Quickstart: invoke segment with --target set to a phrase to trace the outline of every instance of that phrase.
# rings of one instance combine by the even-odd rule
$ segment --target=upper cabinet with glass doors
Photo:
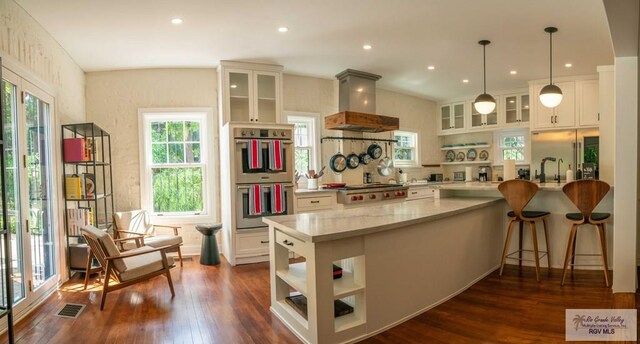
[[[282,73],[283,67],[278,65],[259,64],[228,61],[221,61],[218,71],[220,102],[220,119],[221,125],[231,122],[277,123],[281,122],[282,104]]]
[[[510,127],[529,126],[530,110],[529,97],[529,93],[517,94],[505,95],[503,105],[505,110],[501,113],[503,117],[501,121],[505,127]]]
[[[464,101],[459,103],[445,104],[440,106],[439,121],[438,120],[439,125],[438,130],[440,134],[444,134],[455,133],[462,131],[465,127],[465,115],[467,112],[466,107]]]
[[[494,96],[496,102],[496,106],[492,113],[486,114],[481,114],[477,112],[474,106],[474,101],[469,101],[470,113],[470,117],[468,121],[470,130],[475,130],[492,129],[498,126],[498,114],[500,102],[500,96]]]

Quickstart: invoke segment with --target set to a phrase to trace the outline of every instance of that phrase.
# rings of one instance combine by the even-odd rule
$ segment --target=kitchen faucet
[[[558,160],[557,178],[558,185],[559,183],[560,185],[561,180],[560,173],[560,163],[564,161],[562,160],[564,159],[560,158]]]
[[[546,157],[542,159],[541,164],[541,171],[539,176],[540,178],[540,183],[544,183],[546,182],[545,173],[545,163],[546,161],[550,161],[555,162],[556,160],[556,158],[552,157]]]

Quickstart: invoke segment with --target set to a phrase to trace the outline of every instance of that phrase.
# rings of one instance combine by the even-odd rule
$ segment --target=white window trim
[[[215,168],[212,143],[215,138],[212,128],[213,120],[213,108],[200,108],[187,107],[183,108],[142,108],[138,110],[139,130],[140,187],[141,208],[150,211],[152,222],[159,224],[190,224],[200,222],[211,222],[215,217],[215,201],[212,196],[216,194],[214,188],[216,184],[213,177]],[[154,215],[152,211],[153,205],[151,197],[150,172],[150,162],[146,153],[151,150],[151,139],[145,135],[147,126],[152,120],[178,120],[181,115],[192,117],[197,117],[202,121],[201,142],[201,155],[204,165],[203,196],[203,210],[202,214],[168,215]]]
[[[392,139],[395,139],[396,133],[403,134],[408,134],[415,135],[415,155],[413,160],[395,160],[395,149],[396,147],[394,143],[391,157],[392,156],[394,160],[394,167],[421,167],[420,159],[420,136],[419,132],[412,130],[402,128],[392,132]]]
[[[285,116],[287,123],[290,123],[289,120],[290,117],[297,118],[295,117],[301,118],[307,120],[311,119],[313,123],[312,137],[310,138],[311,146],[311,154],[310,169],[314,169],[318,172],[321,167],[321,146],[320,142],[321,134],[321,124],[320,120],[321,118],[319,113],[304,112],[292,111],[285,111]],[[299,171],[302,172],[307,172],[305,171]]]
[[[514,129],[510,130],[495,131],[494,140],[495,144],[494,155],[495,158],[493,164],[495,166],[500,166],[504,165],[504,161],[502,152],[503,148],[501,145],[501,141],[503,137],[518,136],[524,136],[525,145],[524,150],[524,161],[516,161],[516,165],[530,165],[531,151],[531,145],[530,134],[528,129]]]

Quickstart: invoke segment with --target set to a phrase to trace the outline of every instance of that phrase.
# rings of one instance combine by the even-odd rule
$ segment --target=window
[[[204,215],[208,213],[208,193],[207,150],[207,112],[183,110],[163,111],[141,110],[142,118],[142,129],[141,142],[144,149],[141,150],[141,177],[143,206],[156,216],[171,215]]]
[[[497,148],[498,150],[497,155],[499,164],[504,162],[504,160],[511,159],[523,164],[528,161],[528,149],[527,145],[528,139],[528,135],[521,131],[508,131],[508,132],[497,133]]]
[[[394,146],[394,164],[399,167],[406,166],[419,166],[418,149],[418,134],[414,132],[404,131],[394,131],[394,139],[398,141]]]
[[[317,124],[319,115],[315,114],[293,113],[287,116],[288,122],[294,125],[295,165],[295,170],[301,173],[307,173],[308,170],[313,169],[318,170],[319,163],[317,159],[319,158],[319,134],[317,131],[319,128]]]

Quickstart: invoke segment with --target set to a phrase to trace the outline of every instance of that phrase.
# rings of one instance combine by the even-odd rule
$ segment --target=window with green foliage
[[[205,192],[206,180],[206,169],[204,149],[205,135],[204,115],[188,113],[178,113],[170,114],[145,114],[144,127],[146,157],[146,183],[148,183],[146,199],[152,207],[152,213],[156,215],[200,215],[206,213],[206,196]]]
[[[524,135],[517,135],[513,136],[501,136],[499,145],[502,153],[502,161],[510,159],[519,162],[525,161],[525,143],[526,141]]]
[[[398,141],[394,146],[394,164],[397,166],[419,166],[418,151],[418,134],[414,132],[404,131],[394,131],[394,139]]]
[[[288,122],[294,125],[294,141],[295,151],[294,162],[295,170],[302,174],[304,174],[313,169],[317,170],[316,161],[318,154],[318,148],[316,128],[317,116],[298,114],[288,116]]]

